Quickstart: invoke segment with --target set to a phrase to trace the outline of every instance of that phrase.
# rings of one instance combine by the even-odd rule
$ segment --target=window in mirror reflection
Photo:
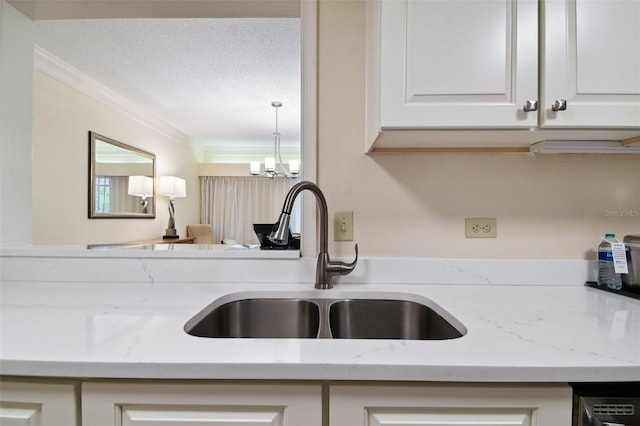
[[[134,218],[138,217],[147,218],[155,218],[155,205],[154,201],[155,189],[154,183],[155,177],[155,155],[141,150],[98,134],[90,131],[90,207],[89,218],[114,218],[123,217]]]
[[[110,186],[109,177],[105,176],[96,176],[96,184],[95,201],[96,205],[95,209],[97,213],[110,213]]]

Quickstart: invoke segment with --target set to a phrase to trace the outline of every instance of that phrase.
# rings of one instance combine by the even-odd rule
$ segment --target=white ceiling
[[[212,163],[236,161],[243,156],[234,155],[233,151],[257,159],[271,149],[276,113],[270,103],[276,99],[284,104],[279,111],[279,129],[285,151],[300,155],[300,79],[300,18],[201,18],[187,19],[167,18],[162,19],[85,19],[36,21],[36,45],[127,99],[185,135],[197,145],[206,147],[205,158]]]

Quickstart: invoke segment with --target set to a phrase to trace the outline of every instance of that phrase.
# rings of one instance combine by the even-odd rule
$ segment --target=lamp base
[[[165,231],[165,235],[163,235],[162,239],[178,239],[179,237],[175,228],[167,228]]]

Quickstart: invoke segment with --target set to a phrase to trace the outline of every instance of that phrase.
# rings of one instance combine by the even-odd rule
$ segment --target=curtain
[[[133,196],[128,194],[128,184],[129,176],[110,176],[111,186],[111,201],[113,209],[112,212],[117,213],[142,213],[142,207],[139,202],[141,197]]]
[[[200,180],[201,186],[201,223],[212,224],[214,231],[214,241],[219,242],[226,238],[233,239],[239,244],[260,244],[253,230],[253,223],[274,223],[278,220],[287,192],[297,181],[281,178],[268,179],[260,177],[201,176]],[[299,221],[297,217],[292,217],[292,232],[296,232]]]
[[[96,203],[96,211],[102,213],[142,213],[142,208],[140,204],[140,197],[128,195],[128,176],[97,176],[96,183],[95,195]]]

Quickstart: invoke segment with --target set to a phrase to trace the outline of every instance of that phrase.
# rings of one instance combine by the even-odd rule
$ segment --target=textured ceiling
[[[300,50],[300,20],[296,18],[221,18],[217,19],[104,19],[82,20],[36,20],[36,45],[104,85],[188,136],[196,143],[206,146],[210,152],[255,149],[260,152],[271,146],[276,114],[270,102],[277,100],[284,104],[279,111],[279,127],[284,145],[299,152],[300,128]]]

